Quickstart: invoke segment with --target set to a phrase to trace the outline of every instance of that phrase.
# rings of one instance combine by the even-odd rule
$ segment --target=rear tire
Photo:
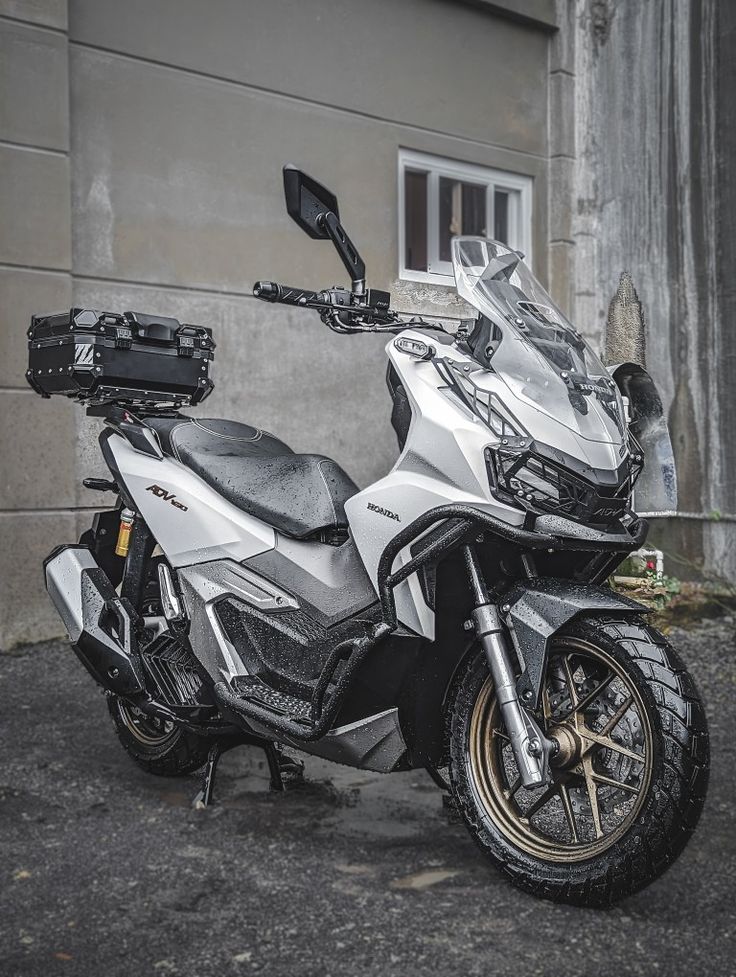
[[[540,897],[573,904],[599,907],[611,905],[650,884],[679,856],[695,828],[705,799],[709,766],[709,746],[705,714],[693,680],[665,638],[639,618],[602,616],[578,618],[553,639],[546,673],[544,702],[537,719],[545,730],[555,730],[563,744],[552,770],[555,782],[545,802],[542,788],[530,793],[517,785],[515,761],[503,729],[483,653],[471,657],[455,681],[448,708],[449,770],[453,796],[470,833],[485,855],[516,885]]]
[[[158,776],[173,777],[185,776],[199,770],[206,761],[212,740],[183,730],[179,727],[147,715],[119,696],[110,695],[107,700],[109,709],[118,738],[126,753],[136,764],[147,772]]]

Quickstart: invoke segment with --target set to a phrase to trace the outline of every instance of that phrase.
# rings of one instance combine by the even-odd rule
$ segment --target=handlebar
[[[267,281],[259,281],[254,284],[253,294],[261,300],[317,310],[324,322],[336,332],[380,331],[391,328],[396,329],[400,324],[398,316],[389,309],[390,297],[389,293],[373,289],[359,295],[338,286],[318,292]]]
[[[319,292],[268,281],[256,281],[253,290],[254,296],[264,301],[314,309],[325,324],[334,331],[341,333],[368,332],[398,332],[410,325],[428,325],[422,318],[403,319],[395,312],[390,309],[390,293],[376,289],[369,289],[359,294],[337,286]],[[434,324],[431,328],[443,328]]]
[[[273,282],[263,281],[257,281],[254,286],[253,293],[256,297],[269,302],[300,306],[305,306],[318,301],[318,293],[307,289],[293,287]]]

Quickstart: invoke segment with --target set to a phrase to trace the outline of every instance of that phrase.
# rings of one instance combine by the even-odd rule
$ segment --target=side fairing
[[[377,569],[382,552],[389,541],[420,515],[437,506],[464,502],[518,527],[524,520],[524,511],[496,500],[491,491],[485,449],[500,447],[500,437],[451,390],[435,362],[439,361],[444,374],[449,363],[452,373],[467,378],[483,396],[500,404],[530,437],[579,462],[588,471],[615,475],[627,450],[620,436],[611,440],[603,429],[596,439],[573,429],[553,412],[513,389],[502,371],[481,368],[475,359],[455,344],[436,343],[435,361],[419,359],[397,349],[393,339],[387,346],[387,354],[405,389],[413,414],[405,446],[391,472],[350,499],[345,507],[352,535],[373,584],[377,587]],[[399,622],[426,638],[434,638],[434,612],[425,599],[416,573],[398,586],[395,592]],[[432,346],[431,335],[408,329],[401,336]],[[409,546],[399,554],[394,569],[410,560]],[[523,381],[533,387],[534,377],[529,377]]]
[[[168,560],[175,568],[221,559],[244,560],[274,548],[275,534],[271,527],[238,509],[227,501],[184,465],[169,457],[158,458],[136,451],[121,435],[112,435],[106,442],[125,486]]]
[[[352,535],[372,583],[377,586],[377,569],[382,552],[389,541],[421,514],[435,507],[450,503],[465,503],[494,514],[511,524],[521,525],[524,513],[502,504],[491,496],[485,458],[485,448],[497,441],[488,428],[444,388],[440,376],[431,362],[418,360],[397,350],[392,340],[387,346],[387,353],[405,388],[412,410],[412,420],[404,449],[393,468],[386,476],[348,500],[345,507]],[[398,586],[395,593],[399,622],[431,640],[434,636],[434,611],[426,604],[418,577],[414,574]],[[410,559],[409,547],[399,554],[394,569]],[[454,347],[446,347],[447,354],[465,362],[466,357]],[[404,335],[426,342],[427,336],[408,330]]]

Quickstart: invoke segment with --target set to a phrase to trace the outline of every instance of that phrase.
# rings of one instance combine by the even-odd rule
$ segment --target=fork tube
[[[523,786],[529,788],[538,787],[550,780],[549,757],[553,744],[544,736],[532,717],[524,710],[519,700],[515,679],[508,652],[506,638],[501,619],[496,605],[491,602],[474,548],[469,544],[462,549],[475,606],[472,614],[476,635],[488,662],[501,715],[509,737]]]

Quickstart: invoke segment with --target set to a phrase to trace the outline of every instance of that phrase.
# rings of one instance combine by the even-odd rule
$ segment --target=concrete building
[[[727,285],[728,228],[716,242],[718,192],[733,202],[733,178],[724,164],[715,174],[719,122],[726,122],[729,58],[709,62],[709,50],[728,43],[712,0],[690,6],[670,0],[400,0],[0,0],[0,647],[55,635],[61,629],[42,588],[41,561],[52,547],[86,529],[101,498],[80,486],[82,477],[102,472],[96,453],[96,422],[64,399],[41,400],[25,386],[26,330],[31,313],[78,306],[166,314],[213,327],[217,344],[214,394],[199,411],[204,416],[230,416],[272,430],[297,450],[329,453],[363,486],[386,471],[397,455],[384,379],[383,339],[333,336],[313,314],[262,305],[249,292],[258,277],[321,288],[345,277],[329,244],[309,241],[289,220],[282,204],[281,165],[294,161],[339,193],[343,221],[365,255],[370,284],[391,290],[396,308],[450,316],[459,314],[448,283],[445,247],[449,233],[488,231],[524,248],[558,300],[600,345],[605,312],[621,269],[630,269],[649,314],[653,371],[664,387],[678,430],[686,510],[734,512],[736,451],[723,438],[724,414],[713,414],[711,396],[729,397],[726,374],[701,351],[705,342],[714,356],[733,357],[733,336],[722,326],[735,293]],[[736,574],[736,557],[726,529],[692,519],[675,543],[704,566]],[[679,284],[684,267],[693,269],[692,288]],[[723,303],[709,305],[713,280]],[[722,262],[717,273],[704,263],[706,255]]]

